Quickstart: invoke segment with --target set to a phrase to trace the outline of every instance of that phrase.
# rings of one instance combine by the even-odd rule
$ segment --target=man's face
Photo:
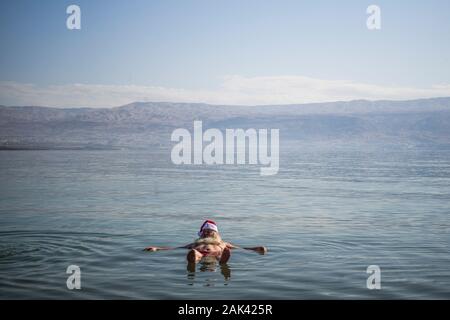
[[[209,229],[205,229],[204,231],[203,229],[202,236],[204,238],[213,237],[215,232],[214,230]]]

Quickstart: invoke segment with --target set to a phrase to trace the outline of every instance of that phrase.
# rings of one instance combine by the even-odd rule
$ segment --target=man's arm
[[[263,255],[267,253],[267,248],[263,246],[259,246],[255,247],[247,247],[243,249],[250,250],[251,250]]]
[[[267,248],[263,246],[251,247],[240,247],[230,243],[228,243],[226,244],[227,248],[231,249],[235,249],[240,248],[247,250],[251,250],[257,252],[261,254],[263,254],[267,253]]]
[[[187,245],[179,247],[164,247],[150,246],[145,248],[144,251],[148,251],[153,252],[163,250],[172,250],[182,248],[188,249],[192,248],[192,243]]]

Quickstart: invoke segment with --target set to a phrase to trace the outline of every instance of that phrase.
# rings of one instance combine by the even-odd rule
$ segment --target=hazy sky
[[[57,0],[35,1],[0,1],[0,31],[2,47],[0,51],[0,105],[96,106],[115,106],[134,101],[187,101],[233,104],[265,104],[362,99],[404,99],[450,95],[450,1],[335,1],[202,0],[165,1],[147,0],[118,1],[88,0]],[[75,3],[81,7],[81,30],[67,30],[66,25],[66,7]],[[371,3],[381,7],[381,30],[368,30],[366,9]]]

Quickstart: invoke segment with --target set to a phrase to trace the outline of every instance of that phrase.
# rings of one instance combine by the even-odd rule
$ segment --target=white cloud
[[[237,75],[224,77],[222,84],[217,90],[191,90],[152,86],[122,85],[75,84],[42,86],[13,82],[0,82],[0,104],[7,105],[35,105],[59,107],[105,107],[118,106],[137,101],[203,102],[214,104],[255,105],[268,104],[280,104],[322,102],[363,99],[375,100],[382,99],[397,100],[436,97],[450,96],[450,84],[442,84],[424,88],[374,85],[343,80],[326,80],[300,76],[284,76],[246,77]]]

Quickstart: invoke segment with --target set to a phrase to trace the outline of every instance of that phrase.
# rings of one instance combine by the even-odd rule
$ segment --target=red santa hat
[[[199,236],[201,236],[202,232],[207,229],[212,230],[218,232],[218,228],[216,223],[214,221],[210,220],[206,220],[202,225],[199,232],[198,233]]]

